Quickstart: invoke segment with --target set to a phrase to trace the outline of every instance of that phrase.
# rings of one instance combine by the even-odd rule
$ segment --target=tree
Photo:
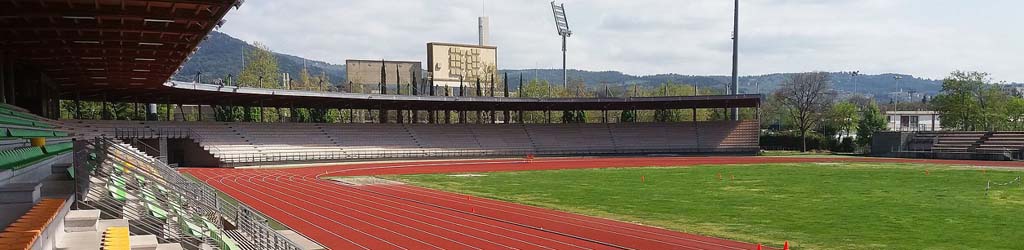
[[[256,49],[245,52],[246,63],[239,77],[239,85],[247,87],[274,88],[280,88],[279,80],[280,74],[277,59],[267,46],[257,41],[254,45]],[[262,85],[259,84],[262,80]]]
[[[874,133],[884,130],[886,125],[886,119],[875,103],[871,102],[866,108],[862,110],[861,118],[857,126],[857,144],[864,147],[871,143],[872,137]]]
[[[806,151],[806,144],[807,132],[819,124],[835,96],[835,93],[830,89],[829,77],[828,73],[822,72],[793,74],[786,79],[774,95],[786,111],[793,119],[799,131],[802,142],[801,151]]]
[[[621,112],[620,117],[620,122],[636,122],[636,111],[632,110],[625,110]]]
[[[316,79],[310,74],[308,70],[304,67],[300,72],[299,77],[299,81],[294,84],[298,86],[293,86],[292,89],[303,90],[316,90]]]
[[[1005,109],[1006,105],[1011,99],[1008,94],[1002,91],[998,85],[989,83],[988,73],[955,71],[950,76],[943,80],[942,92],[933,98],[931,103],[933,109],[939,112],[944,127],[968,131],[989,130],[995,130],[1006,124],[1006,118]]]
[[[1024,131],[1024,98],[1013,98],[1004,106],[1008,125],[1003,129],[1009,130],[1016,131]]]
[[[828,126],[836,129],[840,136],[840,138],[849,136],[855,127],[857,126],[861,116],[858,114],[856,105],[849,102],[839,102],[832,106],[828,113],[827,120],[829,124]]]
[[[283,87],[280,83],[280,74],[277,59],[267,46],[258,42],[254,43],[255,49],[245,52],[246,63],[239,76],[239,86],[246,87],[269,88],[278,89]],[[254,109],[246,107],[243,112],[244,121],[258,121],[261,119],[272,121],[277,120],[276,112],[271,113],[269,108],[265,108],[259,107]]]

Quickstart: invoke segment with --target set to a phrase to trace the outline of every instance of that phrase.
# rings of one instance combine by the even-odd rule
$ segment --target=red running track
[[[807,162],[897,162],[1024,167],[1024,163],[862,158],[706,157],[677,157],[647,158],[572,158],[540,159],[528,162],[521,160],[478,160],[357,164],[288,169],[258,170],[224,169],[182,169],[291,228],[331,249],[756,249],[756,245],[709,237],[675,232],[657,228],[591,217],[405,185],[383,185],[349,186],[319,179],[324,176],[354,176],[400,174],[511,171],[555,169],[624,167]]]

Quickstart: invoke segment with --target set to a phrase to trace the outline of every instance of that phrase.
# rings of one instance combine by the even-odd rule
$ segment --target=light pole
[[[567,75],[566,56],[567,38],[571,36],[572,32],[569,28],[566,13],[564,8],[564,4],[556,4],[553,0],[551,3],[556,26],[559,35],[562,39],[563,69],[563,88],[567,88]]]
[[[738,83],[739,79],[738,72],[738,61],[739,29],[739,0],[735,0],[734,11],[734,20],[733,43],[732,70],[732,80],[730,93],[733,95],[738,95]],[[732,120],[739,121],[739,108],[732,108]]]
[[[853,86],[853,91],[855,94],[859,93],[858,89],[857,80],[856,82],[858,75],[859,77],[860,73],[859,71],[854,71],[852,72],[851,73],[851,84],[855,86]]]
[[[894,79],[896,83],[896,86],[898,90],[895,100],[894,111],[899,111],[899,108],[900,98],[902,94],[902,90],[900,87],[900,81],[902,78],[902,76],[894,76]]]
[[[894,76],[894,80],[895,80],[898,91],[895,100],[893,109],[894,109],[893,127],[897,129],[897,131],[902,131],[901,120],[902,122],[902,117],[899,113],[899,108],[900,98],[902,94],[902,90],[900,87],[900,81],[902,78],[902,76]]]

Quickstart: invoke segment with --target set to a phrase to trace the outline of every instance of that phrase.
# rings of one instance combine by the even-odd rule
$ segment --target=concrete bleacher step
[[[25,203],[35,203],[39,201],[41,193],[40,190],[43,183],[12,183],[0,186],[0,204]]]
[[[59,238],[57,243],[55,249],[60,250],[93,250],[100,249],[101,237],[101,233],[96,231],[90,231],[88,232],[72,232],[64,234],[63,237]]]
[[[97,232],[97,225],[100,218],[101,210],[72,210],[64,217],[65,232],[71,233],[76,232]]]
[[[180,243],[163,243],[157,245],[156,250],[182,250],[184,249],[181,245]]]
[[[108,228],[113,227],[129,227],[129,221],[126,219],[102,219],[97,222],[97,227],[96,225],[97,232],[102,232],[107,230]]]
[[[129,237],[130,247],[131,250],[156,250],[159,245],[156,235],[133,235]]]

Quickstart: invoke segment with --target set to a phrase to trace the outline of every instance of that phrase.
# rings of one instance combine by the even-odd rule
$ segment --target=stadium
[[[523,97],[508,84],[523,78],[498,74],[496,47],[480,45],[427,43],[428,71],[419,70],[419,62],[349,61],[350,75],[359,64],[368,84],[380,84],[375,93],[264,88],[236,82],[172,79],[232,10],[245,7],[240,0],[162,0],[30,1],[14,0],[0,3],[0,178],[0,249],[723,249],[1019,249],[1022,198],[1021,170],[1024,133],[1008,131],[974,132],[886,132],[876,138],[878,151],[891,158],[854,156],[762,156],[762,94],[740,94],[736,91],[703,95],[640,97]],[[682,109],[693,117],[681,122],[632,122],[610,119],[608,113]],[[140,119],[85,119],[82,102],[109,103],[126,103]],[[335,122],[266,122],[272,114],[301,108],[348,115]],[[602,119],[575,121],[553,119],[551,114],[598,113]],[[384,72],[387,63],[405,64],[399,73]],[[732,114],[698,119],[698,110]],[[235,113],[246,113],[242,119],[220,119]]]

